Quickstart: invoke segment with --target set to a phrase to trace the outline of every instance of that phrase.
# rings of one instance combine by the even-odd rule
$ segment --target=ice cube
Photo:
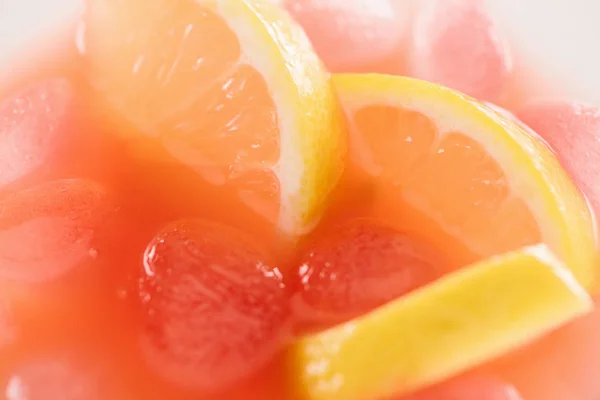
[[[483,0],[419,0],[414,18],[412,47],[410,57],[410,74],[415,77],[435,82],[463,92],[478,99],[488,101],[496,101],[502,96],[512,70],[512,59],[507,42],[498,29],[495,22],[488,13]]]
[[[334,72],[356,72],[359,67],[370,64],[387,57],[397,51],[406,28],[401,11],[403,8],[394,3],[406,3],[406,0],[282,0],[285,7],[303,27],[318,54],[330,70]]]
[[[92,258],[91,254],[97,237],[103,226],[115,211],[115,207],[106,190],[101,186],[91,181],[75,179],[66,179],[46,183],[29,189],[14,193],[0,202],[0,279],[19,282],[42,282],[52,280],[70,271],[85,260]]]
[[[287,296],[279,271],[271,265],[264,251],[252,240],[239,232],[224,226],[197,220],[184,220],[170,224],[158,233],[146,249],[139,293],[142,307],[145,311],[145,332],[143,340],[146,358],[153,369],[167,379],[185,387],[209,391],[221,389],[231,383],[255,373],[270,359],[278,348],[288,314]]]
[[[38,83],[0,103],[0,188],[31,174],[43,166],[47,169],[52,167],[53,162],[59,161],[62,156],[61,152],[72,138],[73,127],[69,125],[71,108],[73,104],[73,90],[69,82],[62,78],[56,78]]]
[[[600,149],[600,108],[566,100],[540,100],[531,102],[516,112],[517,117],[545,140],[555,153],[562,165],[570,175],[574,182],[587,197],[596,213],[600,212]]]
[[[349,221],[320,236],[303,251],[298,266],[298,280],[293,303],[295,310],[302,321],[312,325],[332,325],[365,313],[436,279],[442,274],[446,266],[438,252],[418,238],[371,219],[359,219]]]

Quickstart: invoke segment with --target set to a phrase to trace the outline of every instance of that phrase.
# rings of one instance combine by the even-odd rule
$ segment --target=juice
[[[299,391],[289,365],[298,342],[371,317],[395,302],[424,293],[470,265],[543,242],[570,269],[567,287],[584,286],[576,298],[584,302],[595,278],[596,246],[592,211],[549,150],[523,128],[474,101],[436,86],[391,77],[329,76],[299,27],[272,1],[223,1],[218,8],[189,0],[90,0],[79,20],[46,51],[32,51],[35,68],[15,68],[8,84],[0,77],[0,393],[8,400],[134,400],[139,399],[316,400],[320,394]],[[600,391],[589,372],[597,362],[598,312],[580,308],[563,318],[538,319],[545,326],[523,339],[512,325],[513,343],[503,352],[494,340],[474,359],[404,389],[403,381],[363,399],[426,400],[592,400]],[[488,45],[483,78],[468,82],[453,73],[465,66],[446,65],[449,35],[406,57],[410,66],[388,54],[407,44],[393,18],[376,14],[383,33],[368,55],[344,53],[350,58],[324,60],[330,70],[404,72],[455,87],[482,100],[511,104],[504,96],[512,68],[503,48]],[[319,33],[311,18],[312,8],[327,16],[344,8],[284,2],[313,40]],[[456,17],[457,25],[475,17],[488,40],[487,16],[470,10]],[[579,188],[586,188],[587,179],[566,168]],[[432,71],[419,62],[440,58],[440,70]],[[463,53],[462,63],[482,61]]]

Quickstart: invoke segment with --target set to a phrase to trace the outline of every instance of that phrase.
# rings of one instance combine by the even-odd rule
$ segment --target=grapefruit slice
[[[455,375],[526,343],[574,318],[591,310],[594,304],[586,291],[544,244],[487,259],[449,275],[355,320],[320,333],[302,338],[290,351],[292,370],[291,375],[302,399],[319,400],[356,400],[370,398],[384,398],[412,391]]]
[[[345,152],[343,117],[328,73],[314,52],[302,30],[281,7],[264,1],[226,0],[89,0],[80,47],[87,60],[90,83],[126,123],[119,130],[158,157],[162,149],[172,157],[196,170],[213,183],[235,187],[243,200],[249,207],[271,219],[286,233],[296,235],[307,232],[320,216],[329,193],[341,174]]]
[[[449,89],[430,83],[409,78],[374,75],[339,75],[334,79],[350,123],[351,156],[353,167],[377,180],[378,199],[375,203],[374,212],[384,219],[421,234],[439,248],[453,257],[454,265],[459,266],[529,245],[544,242],[570,268],[581,284],[589,290],[597,289],[598,257],[593,218],[584,198],[574,185],[553,154],[537,136],[482,104]]]

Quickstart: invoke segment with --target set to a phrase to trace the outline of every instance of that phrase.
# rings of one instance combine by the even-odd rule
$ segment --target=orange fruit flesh
[[[379,217],[389,219],[406,229],[412,230],[427,238],[449,256],[455,266],[461,266],[479,259],[539,242],[541,238],[539,227],[532,214],[522,200],[511,196],[505,175],[498,163],[490,156],[480,144],[460,132],[449,131],[440,136],[440,129],[426,116],[416,111],[386,106],[369,106],[358,110],[352,115],[354,167],[355,173],[366,172],[378,181],[373,210]]]
[[[279,129],[275,106],[262,75],[245,62],[237,37],[218,15],[192,1],[128,1],[103,0],[91,2],[82,49],[87,56],[92,84],[124,118],[116,123],[120,132],[132,142],[132,148],[153,162],[174,162],[174,158],[195,170],[211,183],[233,187],[250,208],[272,220],[276,218],[279,191],[278,182],[272,170],[279,158]],[[163,145],[167,154],[157,149]]]

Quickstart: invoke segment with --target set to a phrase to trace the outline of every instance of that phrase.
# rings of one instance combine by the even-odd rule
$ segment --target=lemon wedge
[[[591,310],[593,303],[586,291],[545,245],[537,245],[487,259],[456,272],[359,318],[326,331],[302,338],[292,346],[289,355],[293,385],[302,400],[362,400],[406,393],[450,377],[520,346]]]
[[[434,241],[443,236],[451,237],[450,243],[434,243],[438,247],[451,253],[464,246],[469,255],[461,255],[458,266],[539,243],[545,243],[566,265],[585,288],[591,292],[600,290],[598,247],[593,216],[584,198],[554,155],[539,137],[513,120],[499,114],[483,104],[458,92],[429,82],[398,76],[341,74],[334,76],[334,82],[349,122],[351,163],[381,182],[378,186],[380,217],[405,229],[417,232]]]
[[[200,173],[208,182],[233,188],[246,205],[271,221],[282,231],[294,237],[309,232],[324,211],[328,196],[342,174],[346,152],[344,118],[329,73],[315,53],[301,27],[280,7],[263,0],[89,0],[79,45],[85,59],[87,78],[107,107],[108,114],[120,123],[118,131],[136,151],[164,161],[164,152]]]

